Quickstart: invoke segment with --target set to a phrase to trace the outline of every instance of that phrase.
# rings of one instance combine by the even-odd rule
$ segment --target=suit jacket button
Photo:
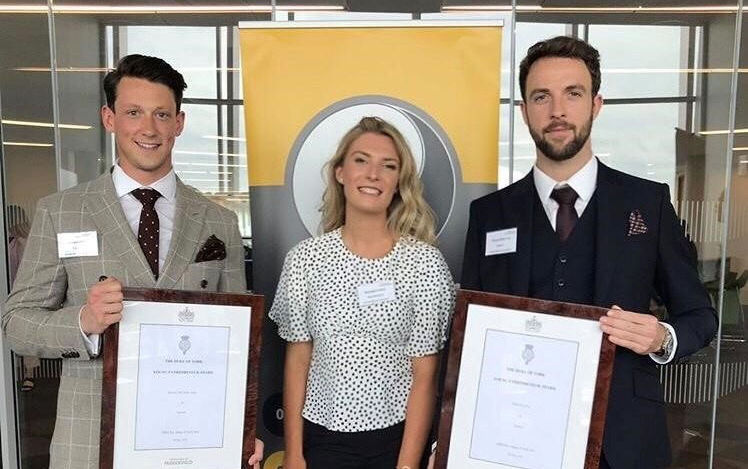
[[[206,279],[202,279],[200,283],[200,287],[203,289],[207,288],[208,284],[208,281]]]

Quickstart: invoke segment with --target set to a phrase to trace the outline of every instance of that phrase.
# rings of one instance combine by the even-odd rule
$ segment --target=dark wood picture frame
[[[608,309],[591,306],[466,290],[458,290],[455,311],[451,329],[446,371],[439,422],[435,469],[447,469],[448,458],[459,372],[467,318],[468,305],[474,304],[591,320],[597,320],[607,313]],[[584,469],[597,469],[599,466],[608,400],[608,396],[615,355],[615,345],[607,339],[607,334],[603,334],[600,351],[600,356],[586,451]]]
[[[241,469],[249,469],[247,462],[254,451],[256,430],[257,406],[259,387],[259,370],[264,312],[264,297],[260,295],[138,288],[123,288],[124,301],[140,301],[237,306],[251,306],[250,342],[247,373]],[[101,411],[99,469],[113,469],[118,356],[119,330],[118,324],[113,324],[103,333],[103,377]]]

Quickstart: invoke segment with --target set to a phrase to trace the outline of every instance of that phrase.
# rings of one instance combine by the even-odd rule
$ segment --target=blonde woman
[[[454,300],[454,281],[440,252],[434,246],[434,215],[424,199],[413,156],[399,130],[377,117],[365,117],[343,137],[335,154],[326,166],[327,183],[322,206],[324,235],[303,241],[288,252],[270,316],[278,325],[280,336],[287,341],[284,378],[285,469],[364,469],[419,468],[427,441],[435,402],[438,355],[445,342]]]

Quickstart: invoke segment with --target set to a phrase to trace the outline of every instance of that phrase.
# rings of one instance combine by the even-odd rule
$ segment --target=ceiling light
[[[216,188],[205,188],[200,190],[203,194],[207,194],[219,196],[244,196],[248,194],[247,192],[235,191],[229,191],[223,190]]]
[[[697,68],[687,69],[665,68],[661,69],[649,68],[622,68],[620,69],[602,69],[600,72],[610,74],[623,74],[646,73],[656,74],[659,73],[733,73],[733,68]],[[748,73],[748,69],[744,68],[739,68],[738,73]]]
[[[186,183],[188,182],[190,183],[201,182],[207,182],[214,183],[216,182],[216,178],[204,179],[200,179],[186,178],[181,180]]]
[[[272,6],[267,4],[245,5],[184,6],[165,5],[133,6],[109,5],[53,5],[49,7],[42,5],[22,5],[0,5],[0,13],[46,13],[51,9],[52,13],[85,14],[187,14],[198,13],[209,14],[214,13],[218,14],[237,13],[272,13]],[[275,11],[337,11],[344,10],[344,6],[336,5],[277,5]]]
[[[240,153],[224,153],[210,152],[194,151],[180,150],[176,150],[172,153],[179,154],[197,155],[216,156],[241,157],[246,158],[246,154]]]
[[[175,161],[172,163],[176,165],[199,166],[205,166],[214,167],[218,166],[223,167],[246,168],[248,165],[236,164],[228,164],[208,163],[203,163],[185,162]]]
[[[53,147],[53,144],[49,143],[44,143],[22,142],[8,142],[4,141],[1,143],[5,146],[14,146],[37,147]]]
[[[728,131],[730,130],[714,130],[710,131],[701,131],[697,133],[700,135],[725,135],[731,132]],[[743,128],[745,129],[735,129],[733,133],[737,134],[748,133],[748,128]]]
[[[38,127],[53,128],[56,126],[52,123],[41,122],[31,121],[27,121],[11,120],[3,119],[1,122],[6,125],[12,125],[25,126]],[[64,129],[87,130],[91,129],[93,127],[89,125],[67,124],[59,124],[58,127]]]
[[[238,141],[245,142],[246,140],[247,139],[238,137],[218,136],[206,135],[202,138],[213,139],[221,140]]]
[[[112,68],[104,67],[59,67],[55,70],[58,72],[69,72],[106,73],[115,69]],[[226,72],[238,72],[242,70],[237,67],[225,67],[221,68],[209,67],[180,67],[180,71],[185,72],[200,72],[204,71],[211,72],[219,71]],[[13,69],[14,71],[35,72],[50,72],[52,69],[48,67],[18,67]]]
[[[675,7],[559,7],[545,7],[533,5],[520,5],[516,7],[516,11],[520,13],[620,13],[628,14],[637,13],[732,13],[738,10],[738,6],[697,6]],[[512,11],[511,5],[452,5],[442,7],[442,11]]]
[[[207,174],[220,175],[233,174],[233,172],[225,171],[201,171],[181,170],[176,170],[181,174],[199,174],[203,175]]]

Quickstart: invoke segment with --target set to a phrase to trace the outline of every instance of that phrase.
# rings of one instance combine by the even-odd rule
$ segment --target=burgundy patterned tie
[[[154,189],[136,189],[132,191],[133,196],[140,201],[143,205],[140,217],[138,232],[138,241],[145,257],[156,279],[158,279],[159,267],[159,221],[157,213],[155,209],[155,202],[162,195]]]
[[[563,187],[554,189],[551,194],[551,198],[556,201],[559,205],[556,218],[556,230],[562,243],[566,241],[571,233],[578,219],[578,215],[574,206],[575,202],[579,195],[568,185]]]

